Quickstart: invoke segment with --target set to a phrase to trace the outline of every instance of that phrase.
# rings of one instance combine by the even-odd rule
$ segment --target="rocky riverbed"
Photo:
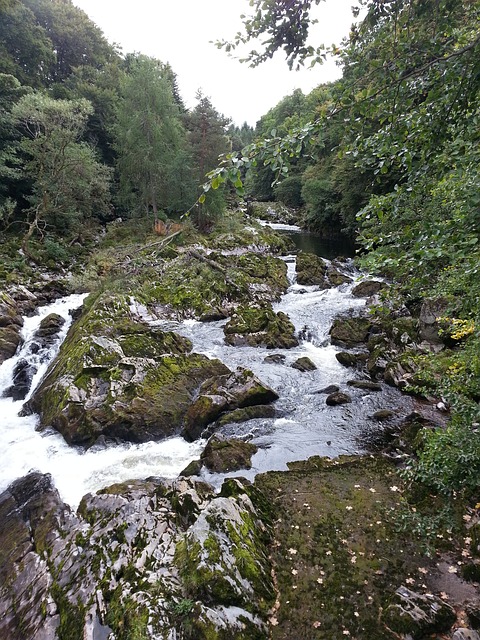
[[[234,367],[195,349],[194,343],[175,327],[183,321],[221,324],[224,342],[233,349],[268,349],[270,361],[280,368],[311,329],[298,330],[276,304],[289,285],[286,264],[279,256],[289,251],[287,239],[245,217],[234,232],[214,233],[204,241],[187,233],[177,243],[157,242],[123,251],[105,275],[105,260],[94,255],[86,271],[96,270],[102,284],[88,297],[52,365],[22,410],[39,414],[39,429],[57,429],[69,444],[85,449],[154,441],[180,435],[189,440],[210,438],[202,454],[177,480],[155,477],[118,483],[83,498],[77,511],[65,504],[48,474],[33,472],[11,484],[0,496],[0,639],[120,640],[345,638],[478,638],[475,628],[480,625],[478,598],[480,521],[479,505],[467,505],[460,496],[451,503],[398,475],[421,445],[423,432],[440,427],[444,419],[440,399],[390,406],[371,399],[389,397],[385,389],[405,389],[417,383],[415,357],[442,344],[436,321],[441,310],[432,305],[413,314],[405,309],[389,314],[368,314],[364,299],[376,304],[383,282],[358,278],[347,260],[326,261],[312,254],[299,254],[296,263],[297,284],[322,292],[349,286],[353,309],[332,321],[328,341],[337,346],[335,356],[344,375],[313,391],[318,405],[332,414],[351,404],[350,422],[373,402],[361,456],[320,457],[289,464],[289,469],[242,480],[258,448],[248,430],[231,438],[223,426],[271,418],[282,404],[281,392],[247,367]],[[1,294],[0,357],[8,361],[21,343],[22,314],[35,307],[36,292],[17,287]],[[50,316],[37,340],[40,350],[61,328],[61,319]],[[307,357],[291,359],[297,376],[316,376],[317,364]],[[214,487],[204,480],[220,476]],[[19,387],[25,368],[12,384]]]

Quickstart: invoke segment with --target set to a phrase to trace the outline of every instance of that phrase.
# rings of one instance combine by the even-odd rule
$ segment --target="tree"
[[[13,108],[12,113],[23,135],[20,146],[25,158],[23,173],[31,183],[31,192],[28,198],[31,207],[27,210],[27,229],[22,245],[25,252],[29,257],[34,258],[29,249],[29,242],[34,233],[44,236],[45,231],[49,229],[62,234],[78,227],[80,222],[92,216],[106,213],[109,209],[109,169],[96,161],[94,150],[85,143],[79,142],[88,116],[93,111],[89,102],[82,99],[74,101],[56,100],[37,92],[24,96]]]
[[[181,182],[186,177],[177,173],[179,156],[183,155],[185,162],[186,144],[185,132],[181,122],[179,109],[174,100],[170,74],[165,75],[165,66],[157,60],[142,55],[128,59],[128,72],[124,81],[118,106],[115,130],[115,148],[118,156],[117,165],[120,185],[119,202],[126,210],[147,213],[151,210],[156,221],[160,211],[178,206],[178,192],[187,185]]]
[[[204,96],[200,90],[197,94],[198,102],[192,111],[186,116],[186,125],[189,132],[189,143],[194,161],[193,171],[196,182],[199,186],[205,179],[206,174],[218,165],[219,157],[230,149],[230,143],[226,134],[226,129],[231,122],[219,113],[213,106],[209,98]],[[213,189],[209,190],[197,207],[197,222],[201,229],[206,230],[215,218],[223,211],[225,204],[223,189],[219,190],[220,184],[212,184]]]

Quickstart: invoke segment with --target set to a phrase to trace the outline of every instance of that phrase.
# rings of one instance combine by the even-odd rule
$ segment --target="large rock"
[[[275,313],[269,305],[239,307],[224,327],[225,342],[233,346],[247,345],[252,346],[261,346],[269,349],[286,348],[292,348],[298,345],[298,340],[295,334],[295,328],[285,313],[281,312]]]
[[[235,438],[224,438],[219,435],[214,435],[208,442],[200,458],[201,461],[209,471],[217,473],[225,473],[235,471],[242,469],[251,469],[251,457],[258,449],[257,445]]]
[[[443,339],[439,332],[440,328],[438,320],[447,313],[448,306],[446,300],[442,299],[436,299],[434,300],[425,300],[421,306],[419,320],[419,333],[422,340],[429,344],[443,346]]]
[[[188,627],[192,638],[207,640],[265,638],[268,614],[275,599],[268,551],[269,531],[260,520],[260,514],[249,496],[249,488],[231,480],[220,496],[207,484],[182,478],[172,481],[153,479],[116,485],[83,499],[76,516],[61,502],[47,475],[32,474],[17,482],[0,496],[0,638],[7,640],[41,640],[95,638],[181,638]]]
[[[403,586],[396,590],[392,604],[384,612],[382,617],[383,621],[389,628],[397,633],[408,634],[415,640],[427,637],[431,634],[440,633],[448,631],[457,618],[454,609],[439,598],[431,594],[419,594]]]
[[[355,297],[371,297],[377,294],[381,289],[385,287],[385,283],[380,281],[370,280],[363,280],[355,286],[352,290],[352,295]]]
[[[188,409],[194,400],[198,388],[205,380],[231,373],[221,362],[191,352],[191,342],[173,332],[164,332],[137,321],[130,314],[128,301],[120,296],[113,298],[106,296],[98,299],[74,326],[62,347],[59,354],[27,408],[41,414],[41,427],[51,425],[61,433],[69,443],[91,444],[101,435],[136,442],[161,439],[180,432]]]
[[[21,340],[20,335],[20,331],[24,321],[20,315],[18,307],[14,299],[4,292],[0,292],[0,364],[14,355]]]
[[[299,252],[297,256],[296,265],[297,283],[301,285],[316,285],[323,289],[331,288],[331,284],[327,280],[326,276],[328,267],[327,263],[320,257],[310,253]]]
[[[332,343],[341,346],[345,347],[357,346],[363,344],[367,341],[372,324],[369,319],[361,317],[337,317],[334,321],[330,331],[330,335]]]
[[[272,389],[263,383],[249,370],[238,368],[235,372],[231,372],[208,379],[199,388],[195,400],[187,410],[184,421],[185,427],[182,435],[189,440],[194,440],[200,436],[207,425],[215,421],[224,413],[251,406],[268,404],[278,399],[278,394]]]

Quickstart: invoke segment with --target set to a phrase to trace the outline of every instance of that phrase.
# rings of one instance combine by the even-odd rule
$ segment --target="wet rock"
[[[212,360],[201,354],[190,353],[191,342],[175,333],[151,328],[133,318],[130,312],[128,299],[120,295],[113,298],[106,296],[98,299],[73,327],[62,346],[58,357],[25,409],[41,413],[41,427],[51,425],[61,433],[69,443],[91,445],[101,436],[136,442],[158,440],[181,432],[188,409],[195,400],[199,385],[215,376],[230,375],[230,370],[218,360]]]
[[[381,384],[367,380],[351,380],[347,382],[347,385],[358,389],[377,392],[382,390]]]
[[[348,352],[343,351],[335,354],[337,361],[343,366],[348,367],[352,367],[352,368],[357,366],[358,362],[356,354]]]
[[[344,404],[351,403],[352,399],[350,395],[346,393],[338,391],[340,392],[335,392],[328,395],[326,399],[326,404],[330,406],[336,406]]]
[[[205,312],[200,316],[199,320],[202,322],[213,322],[223,320],[228,317],[228,312],[223,309],[214,309]]]
[[[330,335],[332,343],[341,346],[353,346],[366,343],[372,324],[367,318],[357,317],[340,317],[335,319],[330,330]]]
[[[32,367],[27,360],[22,359],[18,361],[13,371],[13,383],[5,392],[5,397],[12,397],[14,401],[21,400],[25,398],[30,388],[33,377],[36,372],[36,368]]]
[[[183,436],[188,440],[195,440],[200,436],[207,425],[219,418],[222,413],[251,406],[268,404],[279,398],[275,391],[263,383],[250,371],[239,368],[235,371],[206,380],[199,388],[196,399],[186,412],[184,423]]]
[[[52,313],[45,317],[41,322],[35,336],[41,340],[44,344],[48,344],[54,336],[58,334],[65,322],[65,319],[58,314]]]
[[[331,288],[331,286],[327,280],[326,277],[328,267],[326,262],[320,257],[310,253],[301,252],[298,253],[296,263],[297,283],[301,285],[316,285],[323,289]]]
[[[272,405],[255,405],[231,411],[221,416],[217,421],[214,426],[215,429],[219,428],[227,424],[244,422],[251,419],[274,418],[276,414],[276,408]]]
[[[235,438],[226,439],[219,435],[214,435],[208,442],[204,450],[201,455],[200,460],[209,471],[217,473],[225,473],[242,469],[251,469],[251,457],[258,449],[257,445]]]
[[[328,281],[331,285],[336,287],[346,283],[350,283],[354,280],[331,265],[327,270],[326,276]]]
[[[416,593],[402,586],[395,593],[393,602],[383,613],[382,620],[391,630],[403,634],[410,634],[414,640],[420,639],[430,634],[448,631],[457,618],[454,609],[439,598],[431,594],[422,594]]]
[[[10,326],[0,328],[0,364],[6,360],[14,356],[21,341],[19,327]]]
[[[312,371],[317,369],[317,366],[312,362],[310,358],[306,357],[301,357],[294,362],[291,367],[298,370],[302,372]]]
[[[336,385],[332,384],[322,389],[315,392],[315,393],[320,394],[332,394],[337,392],[341,389]]]
[[[99,637],[153,637],[154,629],[161,630],[162,637],[182,637],[185,621],[191,625],[195,637],[227,637],[233,640],[249,637],[265,637],[268,612],[275,599],[268,550],[269,534],[248,494],[249,488],[236,481],[229,484],[228,497],[215,495],[213,488],[203,482],[182,478],[172,481],[154,479],[127,482],[104,489],[96,495],[85,496],[76,516],[61,502],[47,475],[31,474],[0,494],[0,637],[12,640],[52,640],[60,629],[62,638]]]
[[[394,416],[396,414],[392,411],[387,409],[383,409],[376,412],[372,415],[372,418],[378,421],[383,421],[388,420]]]
[[[379,281],[369,280],[364,280],[355,286],[352,290],[352,295],[355,297],[365,297],[367,298],[376,295],[379,291],[385,287],[385,283]]]
[[[287,315],[282,312],[275,313],[269,304],[257,307],[245,306],[239,307],[224,327],[225,342],[233,346],[239,346],[244,345],[265,347],[269,349],[282,348],[288,349],[298,345],[298,340],[295,335],[295,327],[290,321]]]
[[[20,314],[19,309],[15,301],[11,296],[4,292],[0,292],[0,364],[14,355],[21,341],[20,334],[20,330],[23,324],[23,320]]]
[[[272,354],[265,357],[264,360],[265,363],[284,364],[286,357],[284,354]]]

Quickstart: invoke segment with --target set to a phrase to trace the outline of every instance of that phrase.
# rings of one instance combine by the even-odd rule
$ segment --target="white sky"
[[[246,121],[253,126],[260,117],[297,87],[306,93],[319,84],[339,78],[340,72],[333,61],[297,72],[289,71],[282,52],[254,70],[234,59],[209,42],[219,39],[230,39],[241,27],[240,14],[250,12],[249,0],[73,0],[75,5],[83,9],[102,30],[109,41],[120,45],[124,53],[139,52],[169,63],[177,75],[180,93],[188,108],[194,106],[196,91],[201,88],[204,94],[210,98],[214,107],[239,125]],[[326,0],[313,10],[320,22],[311,29],[311,44],[338,44],[346,34],[353,20],[351,10],[352,0]]]

